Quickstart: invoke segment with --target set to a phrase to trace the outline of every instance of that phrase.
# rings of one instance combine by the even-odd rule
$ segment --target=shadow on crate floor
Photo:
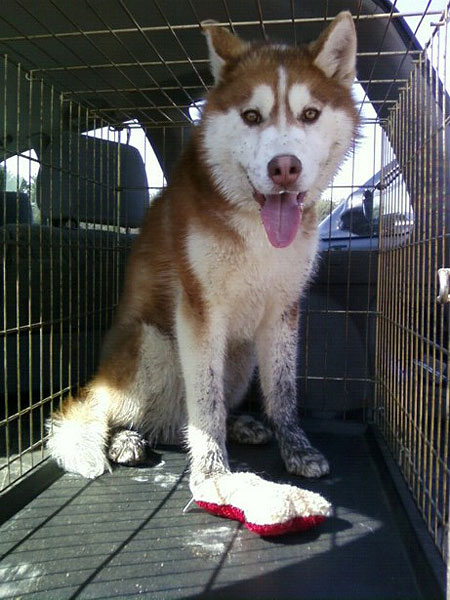
[[[59,598],[150,598],[154,599],[313,598],[371,599],[376,598],[432,598],[419,584],[401,529],[393,511],[363,426],[342,423],[330,432],[316,426],[310,433],[312,440],[330,459],[332,471],[330,476],[319,481],[302,480],[286,475],[275,445],[256,447],[232,446],[230,451],[234,468],[251,469],[268,478],[294,483],[325,495],[334,504],[334,515],[319,527],[308,532],[277,538],[260,538],[238,523],[211,516],[195,508],[184,514],[182,509],[190,499],[185,454],[171,447],[158,448],[156,460],[140,468],[118,468],[94,481],[67,474],[61,476],[0,527],[0,597]]]

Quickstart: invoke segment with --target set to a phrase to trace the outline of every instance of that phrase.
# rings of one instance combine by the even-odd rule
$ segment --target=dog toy
[[[245,524],[248,529],[262,536],[274,536],[307,530],[320,524],[330,515],[331,505],[320,495],[291,485],[269,482],[251,473],[228,473],[215,476],[191,487],[193,492],[193,500],[198,507],[211,514],[239,521]]]

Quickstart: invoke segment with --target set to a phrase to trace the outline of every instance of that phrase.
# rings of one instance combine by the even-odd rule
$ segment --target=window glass
[[[202,117],[203,107],[206,101],[204,99],[200,99],[189,106],[188,111],[189,116],[193,124],[196,125],[199,123]]]
[[[106,127],[99,128],[86,132],[86,135],[93,137],[116,142],[117,143],[128,144],[138,149],[145,165],[149,190],[149,195],[150,199],[159,194],[162,188],[166,186],[166,181],[162,170],[154,151],[143,129],[137,120],[124,123],[124,128],[120,131]]]
[[[35,151],[31,149],[22,153],[10,157],[0,163],[0,192],[14,192],[24,194],[27,196],[32,208],[33,222],[40,222],[40,212],[36,200],[36,179],[39,169],[39,162]],[[0,220],[2,216],[0,213]]]
[[[322,240],[377,236],[379,231],[380,203],[382,197],[382,217],[392,223],[393,218],[404,234],[405,227],[410,227],[413,219],[412,209],[404,181],[395,160],[382,168],[381,160],[382,154],[382,144],[389,144],[377,120],[376,114],[360,83],[355,83],[353,93],[360,111],[362,123],[358,139],[355,143],[349,156],[319,202],[318,208],[320,236]]]

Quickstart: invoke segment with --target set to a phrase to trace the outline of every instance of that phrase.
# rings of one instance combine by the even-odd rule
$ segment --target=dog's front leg
[[[190,488],[197,505],[212,513],[246,522],[248,528],[261,534],[270,535],[305,529],[320,523],[330,513],[330,504],[320,495],[288,485],[282,485],[266,481],[251,473],[230,473],[225,445],[226,429],[226,412],[224,398],[224,381],[223,374],[226,338],[220,319],[210,315],[200,323],[194,313],[186,305],[180,307],[177,313],[177,333],[181,363],[184,376],[188,417],[187,435],[191,456]]]
[[[219,316],[208,314],[206,318],[200,318],[198,311],[193,310],[189,303],[185,302],[179,306],[177,313],[177,337],[181,364],[185,385],[186,402],[188,415],[187,437],[191,461],[191,490],[205,480],[230,471],[229,470],[226,448],[226,410],[224,398],[224,379],[223,374],[224,364],[225,332]]]
[[[296,387],[298,329],[299,305],[295,304],[280,312],[274,312],[265,320],[258,333],[256,341],[260,376],[264,399],[266,412],[274,428],[279,444],[281,454],[287,469],[291,473],[307,477],[321,477],[329,472],[329,464],[323,455],[311,445],[299,423]]]

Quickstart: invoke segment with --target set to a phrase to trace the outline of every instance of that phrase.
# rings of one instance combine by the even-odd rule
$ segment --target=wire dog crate
[[[449,339],[446,287],[448,283],[443,273],[437,282],[438,271],[447,264],[449,257],[448,240],[449,220],[447,201],[449,197],[448,144],[449,105],[446,54],[448,43],[446,25],[448,13],[438,23],[423,53],[418,55],[414,69],[400,93],[397,103],[392,107],[385,127],[387,140],[383,152],[383,165],[389,164],[396,155],[401,166],[405,184],[401,190],[395,184],[395,177],[387,180],[382,193],[384,205],[392,204],[395,213],[400,214],[407,192],[414,196],[414,221],[408,240],[395,245],[395,223],[389,220],[380,232],[379,276],[378,285],[377,388],[376,421],[387,438],[430,531],[443,554],[447,557],[448,497],[449,392],[447,383]]]
[[[0,493],[4,499],[46,463],[44,422],[67,394],[76,391],[96,369],[102,337],[109,325],[119,298],[126,258],[146,207],[166,181],[201,112],[202,100],[212,83],[200,28],[200,21],[213,18],[248,40],[276,40],[293,44],[314,39],[339,10],[351,9],[359,37],[358,78],[355,88],[363,123],[363,136],[320,203],[320,270],[302,306],[301,357],[298,374],[299,398],[304,414],[339,421],[370,423],[380,444],[386,443],[443,564],[448,562],[449,480],[449,269],[450,195],[449,6],[442,1],[324,0],[306,2],[259,0],[252,2],[184,0],[180,1],[88,0],[81,4],[59,0],[12,0],[0,10],[0,46],[3,57],[0,67],[0,212],[2,244],[0,351],[4,367],[0,384]]]

